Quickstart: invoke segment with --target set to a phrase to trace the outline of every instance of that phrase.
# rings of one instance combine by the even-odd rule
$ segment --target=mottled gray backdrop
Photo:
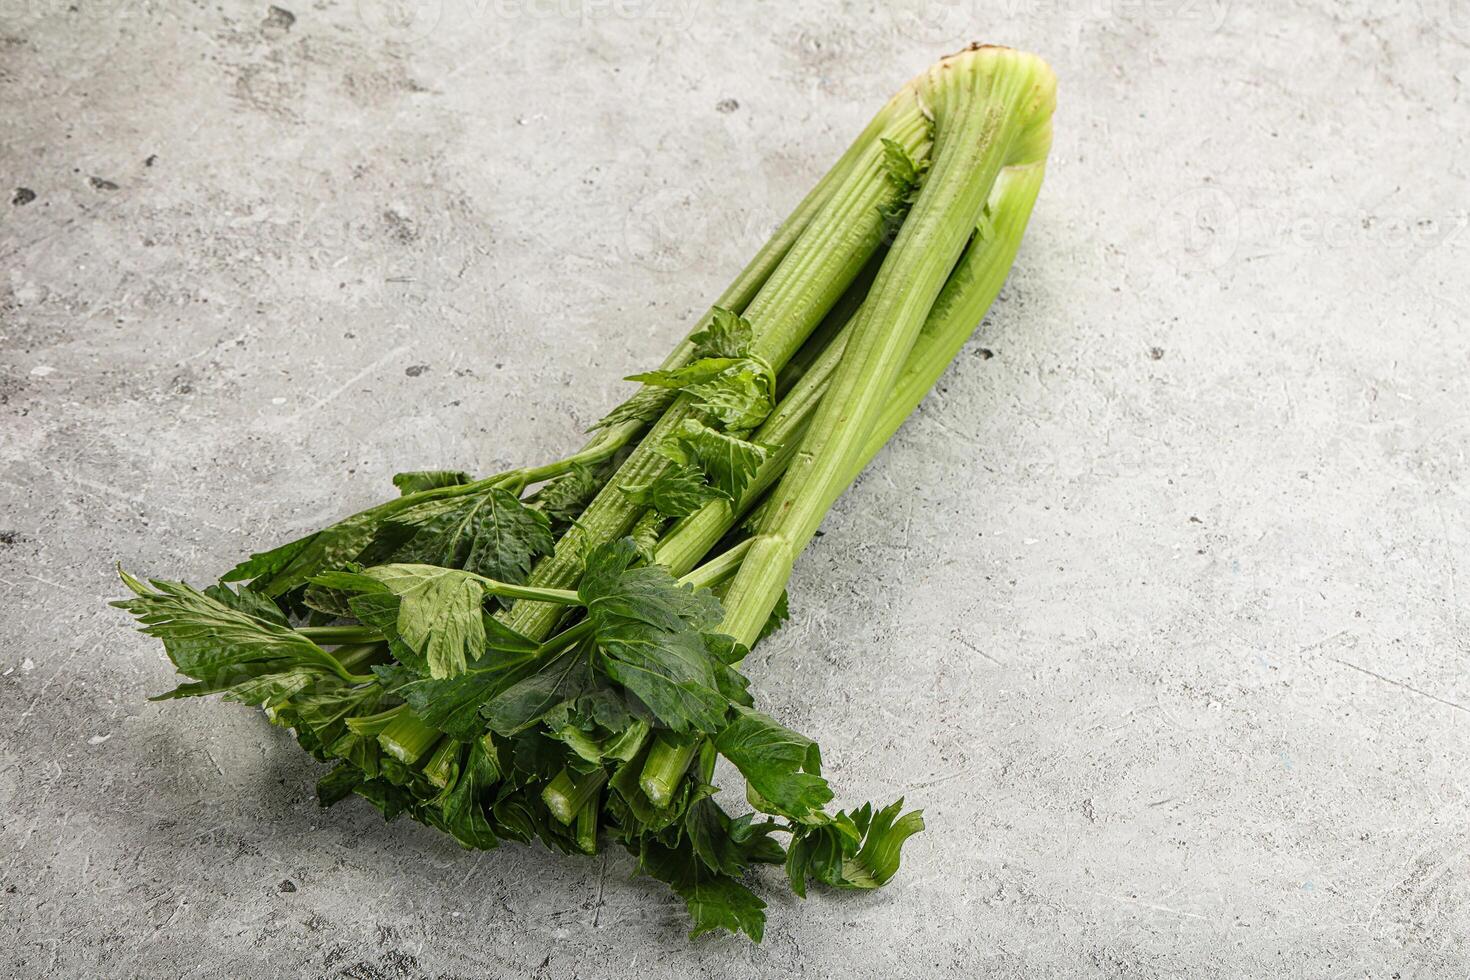
[[[401,978],[826,977],[1464,977],[1470,969],[1469,464],[1470,6],[1461,0],[1385,3],[1152,0],[741,3],[734,0],[284,0],[282,4],[148,0],[0,0],[0,974],[21,977]],[[974,38],[1038,50],[1061,78],[1053,164],[1017,267],[997,308],[935,392],[832,514],[792,580],[793,622],[750,661],[763,705],[820,740],[841,804],[904,794],[929,820],[893,884],[876,895],[791,898],[774,869],[759,875],[771,903],[767,940],[685,939],[683,914],[662,885],[629,878],[629,858],[570,859],[516,846],[476,855],[412,824],[386,826],[359,801],[319,813],[311,789],[319,769],[259,717],[234,705],[146,702],[172,683],[163,653],[103,603],[119,593],[112,565],[204,582],[241,556],[385,496],[395,469],[447,466],[485,471],[557,455],[628,388],[617,378],[655,363],[895,87],[935,57]]]

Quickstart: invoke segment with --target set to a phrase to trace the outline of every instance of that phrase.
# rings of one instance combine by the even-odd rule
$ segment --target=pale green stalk
[[[894,139],[913,157],[922,158],[929,139],[930,124],[914,94],[905,90],[884,108],[819,186],[824,194],[812,202],[813,213],[752,297],[724,295],[716,305],[742,313],[755,330],[754,352],[779,371],[858,276],[882,242],[883,222],[880,209],[897,203],[899,193],[884,168],[882,138]],[[653,481],[671,464],[658,450],[685,419],[695,416],[694,400],[681,394],[647,433],[638,446],[559,541],[552,555],[540,561],[527,584],[538,587],[568,587],[580,578],[583,557],[589,549],[627,533],[643,510],[620,489]],[[520,601],[503,617],[506,624],[537,639],[550,631],[561,613],[555,606]]]
[[[698,739],[675,736],[669,733],[659,733],[651,746],[639,778],[639,786],[655,807],[662,808],[669,805],[673,792],[688,769],[700,744]]]
[[[930,169],[921,191],[873,285],[839,363],[799,449],[775,493],[767,516],[725,598],[726,615],[720,629],[748,645],[755,640],[786,584],[794,561],[816,530],[831,501],[839,493],[878,420],[931,308],[978,220],[997,175],[1008,164],[1030,162],[1031,157],[1012,155],[1018,143],[1023,154],[1035,152],[1034,127],[1049,117],[1055,81],[1041,59],[1007,49],[985,48],[946,58],[917,79],[913,86],[934,113],[934,141]]]
[[[900,376],[862,452],[854,460],[843,486],[850,483],[913,411],[956,356],[998,294],[1013,263],[1043,178],[1044,162],[1005,168],[997,179],[986,208],[987,217],[947,281],[916,340]],[[752,438],[758,442],[779,447],[760,468],[739,502],[711,501],[699,511],[676,522],[657,545],[655,561],[679,576],[695,565],[723,537],[785,470],[843,352],[847,329],[837,335]]]

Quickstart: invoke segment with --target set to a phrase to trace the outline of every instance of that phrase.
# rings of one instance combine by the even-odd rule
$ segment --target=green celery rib
[[[400,705],[371,715],[353,716],[345,719],[345,723],[349,730],[358,735],[375,737],[391,723],[407,713],[407,705]]]
[[[588,855],[596,855],[599,827],[600,805],[600,785],[583,804],[577,813],[574,831],[575,843],[581,852]]]
[[[699,746],[698,740],[687,738],[682,739],[667,733],[660,733],[652,744],[639,777],[639,786],[656,808],[669,806],[674,790],[688,769]]]
[[[565,768],[543,788],[542,798],[554,817],[565,826],[571,824],[588,800],[595,800],[601,788],[608,778],[607,770],[599,769],[575,779],[570,772]]]
[[[332,653],[345,670],[351,671],[388,659],[388,651],[387,644],[375,638],[374,641],[348,646],[339,646]]]
[[[1043,178],[1044,162],[1005,168],[997,179],[987,206],[989,221],[973,239],[953,271],[920,332],[880,418],[843,485],[850,483],[914,410],[956,356],[1002,288],[1019,247]],[[846,339],[846,329],[829,344],[752,439],[778,448],[762,466],[739,502],[713,501],[673,525],[656,547],[656,561],[676,575],[684,575],[725,535],[784,471],[841,355]]]
[[[1053,78],[1040,59],[1005,49],[980,49],[945,59],[916,81],[935,117],[935,142],[926,181],[874,283],[824,397],[773,497],[770,511],[726,597],[726,615],[720,629],[746,644],[752,644],[785,586],[797,555],[811,538],[873,430],[925,321],[979,217],[999,171],[1008,164],[1029,161],[1011,155],[1015,143],[1030,151],[1033,116],[1049,115]]]
[[[503,598],[528,599],[558,606],[579,605],[580,601],[577,592],[565,589],[555,589],[516,585],[488,578],[484,576],[474,575],[483,585],[486,592]]]
[[[748,539],[735,545],[726,551],[684,575],[679,580],[681,585],[689,585],[696,589],[712,588],[735,574],[749,549],[752,540]]]
[[[404,711],[396,716],[377,736],[381,748],[406,764],[412,764],[438,743],[441,737],[440,732],[428,726],[411,713]]]
[[[785,399],[801,379],[814,368],[819,358],[830,348],[833,341],[846,328],[862,305],[887,252],[887,247],[881,247],[870,258],[868,263],[808,339],[789,360],[777,379],[778,399]]]
[[[792,356],[860,274],[882,243],[885,224],[879,208],[896,204],[900,195],[885,171],[882,138],[893,139],[916,159],[923,159],[929,142],[930,122],[914,99],[895,98],[878,116],[889,120],[878,135],[854,144],[860,149],[850,178],[840,184],[825,207],[744,312],[755,332],[754,352],[779,370]]]
[[[852,461],[846,475],[828,496],[828,509],[890,439],[950,365],[985,314],[1003,287],[1020,245],[1044,176],[1045,160],[1006,168],[997,179],[991,225],[992,237],[975,244],[973,259],[969,252],[950,279],[931,313],[931,320],[922,331],[899,378],[893,395],[885,404],[863,449]]]
[[[785,471],[840,359],[850,323],[826,347],[751,438],[755,442],[776,447],[751,480],[740,501],[714,500],[692,514],[678,520],[666,533],[656,547],[654,560],[678,576],[688,572],[733,525],[739,518]]]
[[[930,123],[912,93],[904,92],[884,108],[833,169],[824,196],[814,203],[815,212],[743,310],[755,333],[755,351],[779,371],[858,276],[881,243],[884,225],[879,208],[896,203],[900,193],[889,179],[883,164],[883,136],[899,142],[913,157],[922,157],[929,140]],[[657,450],[694,411],[692,398],[680,394],[559,542],[553,554],[539,562],[527,585],[560,588],[575,584],[582,570],[582,556],[592,547],[627,533],[644,509],[626,498],[620,488],[653,481],[671,464]],[[506,624],[532,638],[543,638],[554,626],[562,610],[537,602],[519,602],[504,616]],[[719,306],[741,308],[722,299]]]
[[[448,787],[455,772],[461,748],[463,744],[446,736],[439,741],[423,767],[423,773],[430,784],[442,790]]]

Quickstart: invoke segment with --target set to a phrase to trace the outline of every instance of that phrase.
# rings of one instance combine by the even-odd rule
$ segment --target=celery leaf
[[[769,716],[747,707],[737,706],[732,721],[714,740],[717,750],[737,767],[771,812],[797,820],[805,819],[832,799],[832,792],[820,774],[820,751],[815,742],[781,725]]]
[[[697,512],[709,501],[724,497],[707,483],[703,471],[697,465],[688,464],[672,466],[650,483],[619,488],[632,501],[642,506],[654,508],[659,514],[672,518],[678,518]]]
[[[485,647],[486,637],[482,617],[484,586],[475,576],[457,570],[420,564],[401,563],[376,566],[363,570],[363,575],[384,585],[400,599],[396,627],[403,641],[424,658],[431,678],[444,678],[463,673],[469,660],[478,659]]]

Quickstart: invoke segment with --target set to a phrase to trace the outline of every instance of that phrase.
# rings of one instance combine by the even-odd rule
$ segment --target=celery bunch
[[[640,870],[666,882],[686,901],[697,934],[723,928],[761,939],[765,905],[745,884],[752,864],[781,863],[799,896],[811,881],[842,888],[874,889],[896,873],[903,843],[924,824],[901,804],[834,811],[816,744],[754,708],[740,661],[787,616],[784,590],[795,560],[833,502],[920,401],[984,315],[1010,268],[1043,177],[1055,80],[1040,58],[1003,48],[974,46],[940,61],[901,89],[660,367],[632,377],[642,387],[599,423],[586,447],[559,461],[476,479],[455,470],[399,474],[400,496],[243,562],[208,589],[122,574],[134,597],[117,602],[162,642],[185,683],[162,698],[215,694],[258,707],[331,768],[317,786],[323,806],[359,795],[392,819],[403,814],[442,829],[470,848],[537,839],[562,851],[592,853],[611,842],[630,849]],[[733,817],[716,801],[712,769],[722,755],[744,776],[751,812]]]

